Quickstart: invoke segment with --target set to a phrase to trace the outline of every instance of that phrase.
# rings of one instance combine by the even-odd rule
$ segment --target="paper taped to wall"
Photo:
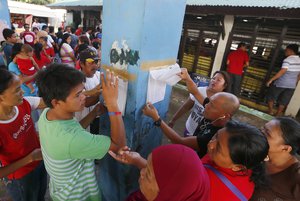
[[[173,86],[174,85],[179,81],[182,79],[177,75],[177,74],[181,72],[180,68],[178,64],[173,64],[175,65],[168,66],[164,68],[157,70],[150,70],[149,75],[148,83],[147,98],[147,102],[155,103],[164,100],[164,98],[166,90],[166,84]]]
[[[117,100],[118,106],[119,108],[123,116],[124,116],[126,105],[127,97],[128,81],[125,81],[121,79],[119,79],[118,96],[118,102]]]

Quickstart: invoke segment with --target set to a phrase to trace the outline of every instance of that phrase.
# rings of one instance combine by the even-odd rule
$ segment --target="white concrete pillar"
[[[216,71],[220,70],[225,52],[226,50],[226,46],[228,41],[229,35],[232,29],[234,22],[234,16],[232,15],[225,15],[224,19],[224,23],[225,35],[224,40],[222,39],[222,35],[220,36],[218,45],[216,53],[215,58],[212,69],[211,75]]]
[[[81,10],[81,24],[82,26],[84,24],[84,20],[83,22],[84,18],[84,10]]]
[[[295,117],[297,114],[300,108],[300,85],[298,82],[298,84],[293,95],[289,104],[285,112],[285,115],[287,115]]]
[[[66,25],[68,26],[72,24],[74,20],[73,19],[73,12],[68,12],[66,15]]]

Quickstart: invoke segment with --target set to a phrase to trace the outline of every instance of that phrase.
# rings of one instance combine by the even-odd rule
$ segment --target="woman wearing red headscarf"
[[[127,201],[165,201],[169,200],[176,201],[205,201],[209,200],[209,189],[210,183],[206,171],[203,166],[201,161],[194,150],[191,149],[182,145],[171,144],[173,145],[169,145],[161,146],[153,150],[151,154],[150,153],[147,160],[143,159],[137,152],[131,152],[125,148],[123,154],[117,155],[110,151],[110,155],[121,162],[134,165],[141,169],[139,181],[140,190],[131,194],[127,199]]]

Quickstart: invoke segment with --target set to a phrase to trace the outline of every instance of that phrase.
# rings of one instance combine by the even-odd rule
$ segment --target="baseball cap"
[[[88,48],[80,52],[79,57],[80,61],[82,62],[89,61],[87,62],[92,62],[100,60],[100,59],[96,53],[92,49]]]
[[[96,36],[96,38],[101,39],[102,39],[102,33],[98,33]]]

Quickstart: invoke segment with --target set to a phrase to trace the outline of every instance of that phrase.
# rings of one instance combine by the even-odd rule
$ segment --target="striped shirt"
[[[49,109],[45,109],[42,114],[38,122],[42,152],[46,169],[50,177],[50,181],[49,186],[51,198],[55,201],[65,201],[69,200],[76,201],[100,201],[101,199],[95,176],[94,159],[100,159],[106,154],[110,146],[110,137],[99,135],[92,135],[84,130],[75,119],[67,120],[57,120],[51,121],[47,120],[46,115]]]
[[[300,59],[298,55],[292,55],[283,60],[282,68],[288,69],[287,70],[285,74],[284,74],[274,82],[275,86],[283,88],[289,88],[293,89],[296,88],[297,80],[298,80],[298,76],[300,72]]]

